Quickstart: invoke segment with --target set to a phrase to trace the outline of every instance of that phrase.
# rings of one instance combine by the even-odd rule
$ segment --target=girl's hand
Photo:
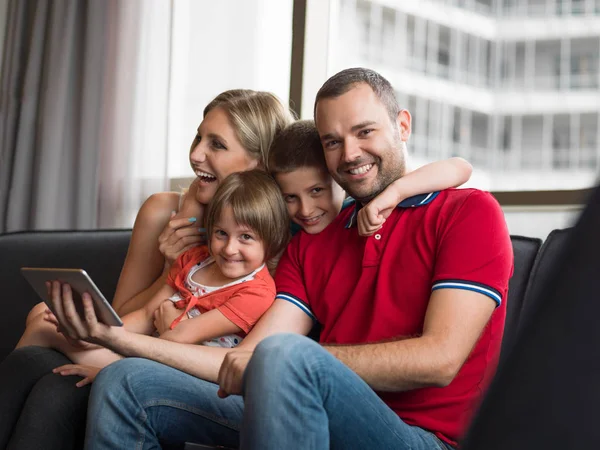
[[[97,367],[90,366],[77,364],[67,364],[53,369],[53,373],[57,373],[63,376],[67,376],[76,375],[84,378],[75,384],[78,388],[92,383],[97,375],[101,369]]]
[[[170,330],[170,326],[173,321],[183,313],[183,310],[177,309],[173,302],[169,300],[165,300],[154,312],[154,325],[160,335]]]

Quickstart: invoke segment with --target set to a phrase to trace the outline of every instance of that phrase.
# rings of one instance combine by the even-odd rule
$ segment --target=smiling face
[[[332,178],[327,171],[311,167],[303,167],[287,173],[276,173],[275,178],[282,192],[290,218],[295,223],[299,225],[309,234],[315,234],[324,230],[337,216],[341,210],[345,194],[343,190]]]
[[[213,226],[212,231],[210,245],[210,251],[215,260],[215,263],[226,278],[237,279],[247,275],[260,267],[265,261],[265,248],[257,233],[247,226],[238,224],[235,220],[232,208],[227,206],[222,209],[220,216]]]
[[[198,179],[196,198],[201,204],[207,204],[212,198],[219,184],[231,173],[249,170],[258,166],[258,161],[249,154],[240,142],[226,114],[222,109],[217,107],[208,112],[198,129],[190,150],[190,163]]]
[[[407,110],[400,111],[396,120],[392,121],[385,106],[367,84],[359,83],[341,96],[319,99],[316,109],[316,124],[322,143],[329,172],[341,187],[358,201],[365,203],[371,200],[391,183],[405,174],[405,142],[409,139],[411,118]]]

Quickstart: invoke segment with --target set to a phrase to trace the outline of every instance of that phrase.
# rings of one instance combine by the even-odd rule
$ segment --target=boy
[[[292,234],[302,229],[309,234],[316,234],[322,231],[332,222],[342,209],[353,204],[355,200],[346,197],[345,192],[333,179],[327,170],[323,149],[318,132],[312,120],[300,120],[286,127],[274,140],[269,153],[269,171],[280,187],[292,222]],[[370,236],[379,230],[396,205],[410,197],[458,186],[469,180],[472,172],[472,166],[462,158],[455,157],[449,159],[428,164],[391,183],[383,192],[361,208],[357,215],[357,223],[360,236]]]

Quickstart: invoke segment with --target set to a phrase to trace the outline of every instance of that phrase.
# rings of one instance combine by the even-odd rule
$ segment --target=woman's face
[[[231,173],[245,171],[257,167],[258,161],[249,154],[239,141],[233,128],[230,123],[226,113],[220,108],[215,108],[207,114],[198,129],[190,150],[190,164],[198,179],[197,183],[198,187],[196,195],[197,201],[206,205],[213,197],[219,184]]]

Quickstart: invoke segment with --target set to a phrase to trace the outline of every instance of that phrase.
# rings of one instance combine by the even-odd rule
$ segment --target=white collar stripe
[[[297,298],[287,294],[279,293],[278,293],[275,298],[277,299],[281,299],[289,302],[295,305],[307,314],[312,319],[316,321],[316,318],[308,306]]]
[[[499,304],[501,303],[501,297],[498,293],[491,289],[483,287],[477,284],[466,283],[456,282],[446,282],[442,281],[434,284],[431,291],[444,288],[450,288],[472,290],[472,291],[479,292],[492,298]]]

